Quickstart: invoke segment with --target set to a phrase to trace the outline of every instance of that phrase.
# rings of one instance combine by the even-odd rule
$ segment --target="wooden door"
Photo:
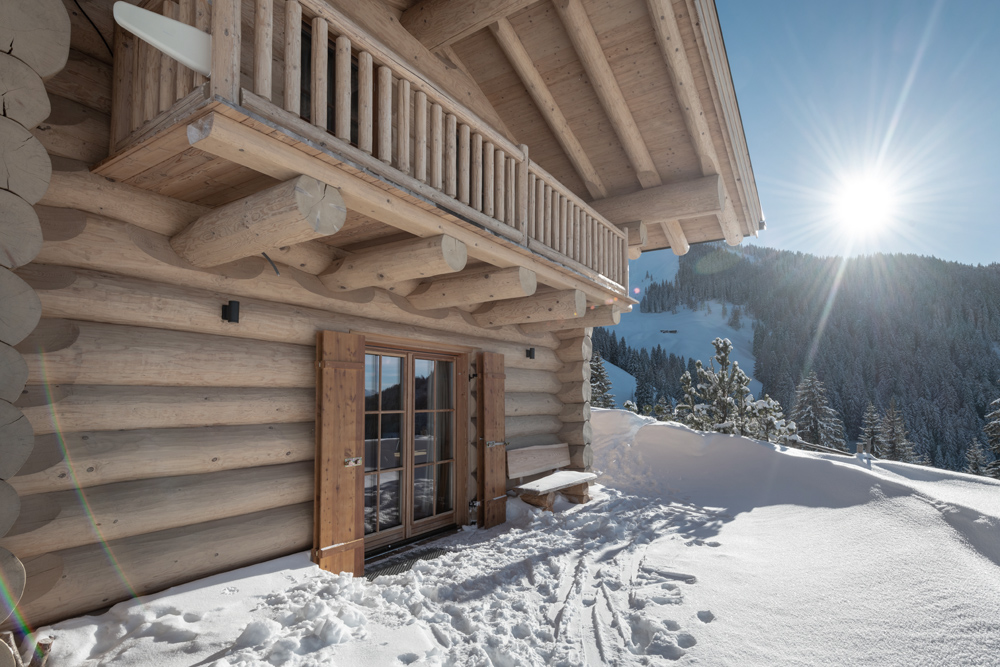
[[[323,331],[317,335],[317,395],[314,530],[314,545],[311,558],[320,568],[333,572],[350,571],[356,576],[364,575],[364,512],[363,464],[365,339],[363,335]]]
[[[506,464],[505,441],[504,356],[498,353],[480,352],[478,360],[477,383],[478,391],[478,469],[477,473],[479,508],[479,525],[487,529],[506,522]]]

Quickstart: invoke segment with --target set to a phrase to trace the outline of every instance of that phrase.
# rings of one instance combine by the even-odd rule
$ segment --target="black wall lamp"
[[[526,351],[526,358],[531,359],[535,359],[535,348],[533,347],[531,348],[527,348]]]
[[[240,310],[239,309],[239,301],[231,300],[227,304],[222,305],[222,320],[233,323],[238,323]]]

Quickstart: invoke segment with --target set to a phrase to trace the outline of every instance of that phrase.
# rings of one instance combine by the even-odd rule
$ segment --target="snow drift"
[[[594,410],[595,466],[603,472],[594,501],[581,507],[558,501],[555,513],[544,513],[515,500],[509,501],[509,523],[488,531],[465,531],[438,543],[450,553],[415,565],[410,572],[369,581],[319,572],[302,553],[117,605],[104,615],[74,619],[38,632],[57,636],[51,665],[380,665],[644,665],[697,663],[709,665],[837,664],[842,665],[996,665],[1000,642],[1000,482],[927,468],[790,450],[737,437],[700,433],[619,411]]]

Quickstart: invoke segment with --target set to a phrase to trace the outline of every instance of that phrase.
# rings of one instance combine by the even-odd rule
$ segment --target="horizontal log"
[[[0,401],[0,479],[8,479],[14,476],[29,458],[34,446],[34,432],[28,419],[21,410],[5,401]]]
[[[31,456],[18,475],[8,481],[20,496],[152,478],[199,474],[312,460],[315,452],[315,432],[313,422],[286,424],[259,424],[187,428],[148,429],[124,431],[90,431],[39,436]]]
[[[689,243],[679,220],[665,220],[660,223],[664,234],[670,245],[675,255],[680,256],[687,254],[690,248],[690,243]]]
[[[545,445],[559,444],[558,434],[549,432],[520,436],[507,436],[505,440],[509,443],[508,451],[518,448]],[[508,491],[518,484],[508,480]]]
[[[621,225],[639,220],[649,224],[666,220],[677,220],[721,213],[725,202],[724,185],[720,176],[710,175],[687,181],[676,182],[645,189],[630,194],[593,201],[592,206],[613,223]]]
[[[28,373],[27,365],[21,354],[11,346],[0,343],[0,401],[13,402],[19,397],[27,381]]]
[[[53,588],[45,594],[22,605],[19,610],[28,623],[36,627],[92,611],[138,595],[144,595],[199,578],[272,559],[309,548],[312,541],[312,501],[305,503],[112,541],[107,544],[122,572],[116,570],[102,545],[90,545],[57,552],[63,562],[64,574]]]
[[[588,421],[567,423],[559,433],[559,437],[571,445],[582,446],[591,444],[593,436],[592,424]]]
[[[27,558],[22,561],[25,571],[25,586],[20,605],[26,605],[50,591],[59,581],[63,577],[64,565],[62,558],[57,554],[52,553],[36,557]]]
[[[562,411],[563,405],[553,394],[541,393],[509,393],[505,394],[505,415],[508,417],[545,414],[550,415],[559,415]]]
[[[33,333],[16,347],[24,354],[29,367],[29,383],[111,385],[224,387],[315,387],[314,347],[258,341],[222,336],[59,319],[43,319]],[[53,349],[52,340],[59,340],[59,349]]]
[[[65,67],[52,78],[45,82],[45,89],[54,94],[75,101],[109,115],[112,113],[112,67],[79,51],[71,49]]]
[[[51,177],[51,163],[47,152],[40,142],[26,129],[14,120],[0,116],[0,182],[7,189],[31,204],[37,203],[45,193]]]
[[[50,95],[52,111],[46,120],[30,131],[50,155],[58,156],[81,161],[91,166],[109,155],[110,129],[111,122],[109,115],[57,95]]]
[[[346,291],[370,286],[389,287],[399,282],[415,279],[422,279],[463,270],[468,258],[466,244],[450,236],[442,235],[426,238],[418,238],[386,244],[369,249],[337,261],[318,277],[325,286],[334,291]]]
[[[564,340],[557,349],[556,353],[559,358],[565,362],[590,361],[592,354],[592,341],[590,336],[578,336]]]
[[[557,434],[565,426],[557,416],[549,415],[535,415],[527,416],[505,417],[505,438],[513,438],[542,434]]]
[[[640,248],[646,245],[648,241],[648,230],[645,222],[640,220],[623,223],[617,226],[628,233],[628,245],[630,249],[637,247]]]
[[[5,2],[0,5],[0,43],[4,51],[24,62],[43,79],[53,76],[65,66],[69,50],[71,25],[68,13],[63,3],[58,0],[34,0],[30,2]]]
[[[519,299],[513,299],[491,303],[471,314],[477,323],[484,327],[492,327],[533,322],[543,322],[555,320],[570,320],[583,316],[586,306],[586,298],[583,292],[578,290],[564,290],[549,292]]]
[[[43,237],[37,214],[30,204],[20,197],[8,191],[0,190],[0,210],[2,217],[0,224],[0,267],[15,269],[31,261],[41,249]]]
[[[29,385],[18,404],[30,422],[36,435],[74,431],[161,428],[270,423],[306,422],[315,419],[315,391],[311,389],[157,387],[118,387],[83,385],[52,385],[45,388]]]
[[[20,602],[25,589],[26,579],[25,569],[21,560],[5,549],[0,548],[0,582],[3,582],[3,593],[0,597],[0,628],[11,614],[13,610]]]
[[[0,545],[23,558],[98,542],[102,540],[112,540],[241,515],[308,501],[313,498],[313,462],[301,462],[205,474],[157,478],[89,487],[84,505],[79,494],[72,490],[30,495],[22,498],[20,514]]]
[[[520,325],[526,333],[538,333],[574,329],[578,329],[582,327],[613,326],[620,322],[620,311],[614,306],[608,305],[606,306],[588,307],[580,318],[564,320],[556,320],[541,322],[531,322]]]
[[[571,382],[565,383],[556,395],[562,403],[578,403],[589,402],[591,397],[591,386],[589,381],[582,381],[578,382]]]
[[[315,345],[316,330],[376,332],[406,340],[441,345],[472,346],[504,353],[506,368],[527,368],[553,371],[562,365],[551,347],[544,347],[545,341],[530,343],[536,350],[535,360],[525,357],[526,346],[512,341],[470,336],[446,324],[449,330],[436,330],[393,321],[382,321],[340,313],[256,299],[241,298],[241,321],[237,326],[221,320],[219,308],[234,295],[152,282],[140,279],[51,265],[33,264],[19,270],[18,275],[36,289],[47,316],[225,335],[242,338],[308,345]]]
[[[89,172],[63,172],[57,171],[52,173],[50,186],[39,203],[49,206],[76,209],[126,222],[163,235],[172,236],[206,213],[208,208],[116,182]]]
[[[589,471],[593,469],[593,451],[591,445],[571,445],[569,447],[571,460],[570,469],[576,470]]]
[[[494,267],[478,269],[453,276],[437,279],[421,285],[407,297],[411,304],[419,309],[442,308],[530,296],[535,293],[537,286],[536,273],[523,267],[510,267],[502,269]]]
[[[21,500],[15,490],[5,481],[0,481],[0,537],[6,536],[18,519],[21,512]]]
[[[16,345],[28,335],[35,327],[41,318],[41,304],[34,290],[20,278],[6,268],[0,267],[0,304],[4,304],[0,312],[0,342],[9,345]]]
[[[352,303],[345,300],[335,300],[304,289],[287,271],[278,276],[268,269],[254,279],[237,280],[205,270],[195,271],[164,262],[154,261],[134,251],[133,233],[150,234],[131,225],[100,217],[89,218],[85,231],[67,242],[45,243],[35,262],[87,269],[110,271],[120,276],[130,276],[152,281],[224,293],[227,299],[245,297],[277,302],[271,306],[277,309],[282,304],[307,307],[345,316],[329,319],[346,322],[355,316],[371,321],[391,322],[395,324],[424,326],[433,322],[427,318],[398,309],[386,292],[376,290],[374,300],[363,303]],[[554,345],[554,339],[532,338],[511,328],[486,335],[480,327],[467,323],[457,311],[450,311],[446,319],[436,320],[435,328],[455,334],[537,345]],[[345,323],[328,328],[343,331]],[[212,317],[217,320],[217,309],[213,307]],[[246,327],[242,321],[236,329]]]
[[[69,240],[80,234],[86,227],[88,215],[86,212],[70,208],[62,208],[37,204],[33,208],[40,226],[43,240],[51,242]]]
[[[589,402],[573,403],[564,405],[563,411],[558,415],[563,422],[576,422],[589,421],[591,416],[591,406]],[[17,477],[12,482],[17,488]]]
[[[197,266],[206,267],[215,266],[277,248],[301,243],[334,234],[341,229],[346,219],[346,210],[340,191],[307,176],[298,177],[212,210],[171,238],[170,244],[178,254]]]
[[[17,58],[0,52],[0,107],[3,115],[15,121],[26,128],[32,128],[46,119],[51,111],[48,95],[41,77],[25,63]]]
[[[530,369],[509,368],[505,370],[505,391],[517,393],[525,392],[548,393],[553,394],[561,389],[562,383],[556,376],[556,374],[549,371]]]
[[[590,381],[591,376],[591,369],[590,360],[583,361],[567,362],[556,374],[557,379],[561,382]]]
[[[317,275],[327,269],[334,260],[347,254],[338,249],[318,241],[308,241],[287,246],[283,246],[267,251],[267,256],[273,260],[312,275]]]

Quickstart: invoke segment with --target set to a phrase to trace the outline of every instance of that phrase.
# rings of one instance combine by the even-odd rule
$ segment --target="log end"
[[[0,548],[0,581],[4,581],[4,595],[0,596],[0,623],[4,622],[10,615],[15,607],[20,601],[24,591],[26,579],[25,568],[21,561],[8,550]],[[6,647],[6,643],[0,642],[0,647]]]
[[[453,271],[459,271],[465,268],[468,258],[466,243],[449,236],[445,235],[440,238],[443,257],[448,267]]]
[[[27,283],[7,269],[0,267],[0,303],[4,304],[4,308],[0,312],[0,342],[10,345],[16,345],[32,332],[37,325],[41,317],[41,303],[36,293]]]
[[[316,233],[321,236],[328,236],[337,233],[342,227],[346,219],[347,210],[340,190],[309,176],[303,175],[295,179],[295,190],[296,203],[305,220]]]

